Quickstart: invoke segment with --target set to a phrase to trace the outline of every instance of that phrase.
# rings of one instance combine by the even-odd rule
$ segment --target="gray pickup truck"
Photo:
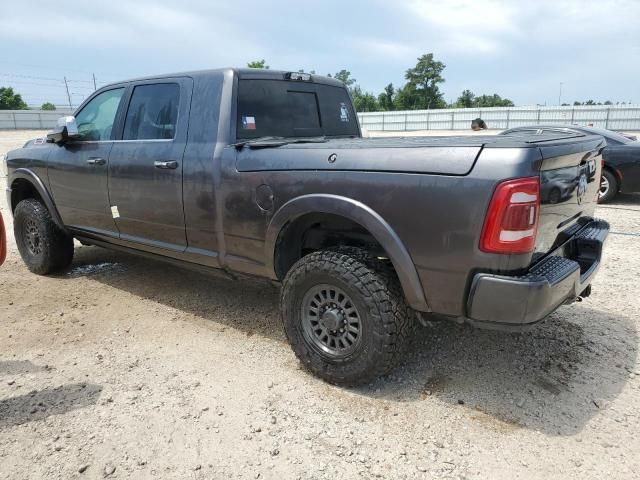
[[[221,69],[137,79],[109,85],[98,90],[44,139],[35,140],[7,154],[8,198],[14,217],[14,233],[22,259],[33,273],[48,274],[68,267],[73,258],[74,241],[132,252],[205,271],[223,271],[236,278],[245,273],[281,282],[281,309],[286,334],[297,356],[310,371],[331,382],[346,385],[368,382],[391,369],[414,325],[434,315],[477,326],[509,330],[527,329],[564,304],[589,295],[609,225],[593,218],[601,175],[601,151],[605,145],[601,136],[576,134],[364,139],[347,89],[337,80],[314,75],[263,70]],[[546,202],[545,185],[562,181],[564,195]]]

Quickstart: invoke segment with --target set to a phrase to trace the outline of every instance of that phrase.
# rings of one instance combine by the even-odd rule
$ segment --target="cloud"
[[[249,60],[265,58],[272,68],[316,70],[319,74],[349,69],[365,89],[377,93],[388,83],[402,84],[404,73],[421,54],[431,52],[446,64],[444,89],[448,100],[455,98],[465,87],[480,93],[497,93],[512,97],[518,103],[539,103],[557,101],[558,82],[566,82],[563,88],[570,99],[640,99],[640,45],[637,22],[640,17],[640,0],[538,0],[534,1],[498,0],[408,0],[392,2],[385,0],[328,0],[313,3],[284,0],[245,0],[241,3],[211,0],[110,0],[106,2],[66,0],[64,9],[52,9],[49,0],[22,0],[5,9],[0,19],[1,73],[74,77],[74,71],[97,72],[100,78],[113,80],[149,74],[193,69],[244,65]],[[39,97],[47,96],[34,85],[16,83],[25,94]],[[42,67],[28,70],[18,66],[19,62]]]

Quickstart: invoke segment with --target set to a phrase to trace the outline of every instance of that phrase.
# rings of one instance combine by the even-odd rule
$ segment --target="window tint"
[[[348,94],[344,88],[306,82],[275,80],[260,80],[240,79],[238,90],[237,138],[242,139],[266,136],[298,137],[323,135],[332,136],[355,136],[359,134],[357,122]]]
[[[76,116],[76,121],[81,140],[88,141],[94,141],[111,140],[113,126],[120,101],[124,92],[124,88],[118,88],[101,93],[92,99]]]
[[[136,86],[133,91],[126,117],[123,138],[125,140],[168,139],[174,138],[178,114],[179,94],[179,85],[174,83],[163,83],[159,84]]]
[[[287,91],[289,107],[292,115],[296,120],[294,127],[295,130],[302,131],[310,129],[320,129],[320,120],[318,112],[318,108],[316,94],[312,92],[305,92]]]

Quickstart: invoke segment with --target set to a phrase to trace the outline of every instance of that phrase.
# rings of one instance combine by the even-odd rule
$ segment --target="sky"
[[[587,100],[640,103],[640,0],[475,0],[316,1],[260,0],[227,1],[207,0],[111,0],[107,1],[67,0],[58,3],[47,0],[4,0],[0,20],[0,86],[14,86],[29,104],[68,103],[63,79],[66,75],[74,106],[93,90],[93,73],[100,84],[139,76],[229,66],[245,66],[248,61],[264,58],[272,69],[316,71],[319,75],[348,69],[364,90],[377,94],[390,82],[397,86],[404,84],[404,72],[415,64],[418,56],[430,52],[446,65],[442,90],[448,103],[455,100],[465,88],[477,94],[498,94],[520,105],[544,104],[557,106],[562,82],[562,103]]]

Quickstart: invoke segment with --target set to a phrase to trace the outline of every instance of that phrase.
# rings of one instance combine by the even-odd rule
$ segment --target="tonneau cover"
[[[467,175],[473,168],[475,162],[483,148],[539,148],[557,147],[571,152],[584,150],[583,142],[592,143],[602,138],[593,135],[553,134],[552,135],[502,136],[487,135],[477,136],[346,138],[331,138],[319,143],[295,143],[267,148],[253,148],[247,144],[238,153],[236,166],[239,171],[269,171],[324,170],[421,173],[445,175]]]

